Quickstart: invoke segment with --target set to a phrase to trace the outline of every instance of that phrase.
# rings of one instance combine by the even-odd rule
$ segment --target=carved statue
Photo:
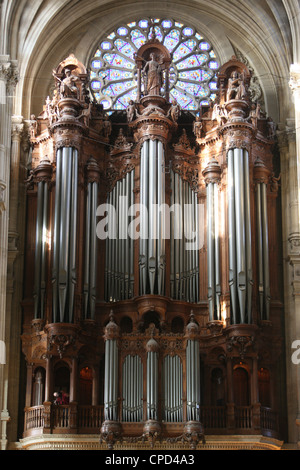
[[[274,173],[273,172],[270,178],[271,183],[270,188],[271,192],[277,192],[279,188],[279,182],[281,178],[281,174],[276,178]]]
[[[169,109],[168,116],[170,116],[173,121],[173,122],[177,122],[180,115],[181,110],[180,107],[176,101],[175,99],[174,101],[173,99],[171,108]]]
[[[108,118],[106,118],[103,122],[103,126],[102,130],[104,137],[109,137],[111,133],[112,129],[112,125]]]
[[[271,117],[268,117],[267,121],[268,131],[268,137],[274,137],[276,134],[276,125],[274,121],[273,121]]]
[[[47,97],[46,102],[46,117],[49,121],[49,122],[50,127],[53,123],[54,122],[56,122],[59,116],[59,111],[57,105],[57,101],[56,96],[55,94],[53,100],[50,100],[49,96]]]
[[[145,88],[148,95],[160,95],[160,91],[162,84],[162,72],[161,65],[156,61],[156,57],[154,53],[150,53],[150,60],[146,64],[142,72],[144,77],[145,83]]]
[[[85,126],[89,127],[89,123],[91,116],[92,104],[91,101],[88,105],[87,103],[82,110],[81,115],[78,117],[79,121],[82,117]]]
[[[257,127],[257,121],[259,117],[260,119],[260,110],[259,105],[252,104],[248,119],[246,120],[249,122],[255,127]]]
[[[213,108],[212,118],[213,120],[217,120],[218,126],[221,126],[225,124],[227,120],[227,117],[225,112],[223,106],[220,105],[216,103]]]
[[[30,134],[31,138],[35,138],[37,134],[37,122],[36,117],[33,113],[30,117],[30,126],[29,124]]]
[[[60,90],[60,94],[62,98],[67,97],[73,96],[78,97],[78,88],[76,84],[77,81],[79,81],[79,77],[78,77],[73,74],[72,74],[70,69],[66,69],[65,72],[65,78],[61,81]]]
[[[128,122],[132,122],[135,117],[136,113],[136,108],[134,103],[132,99],[131,101],[130,99],[128,107],[126,108],[127,118]]]
[[[193,126],[193,130],[194,134],[197,138],[201,138],[202,134],[203,124],[201,119],[200,116],[196,116],[195,122],[194,122]]]
[[[243,100],[246,95],[246,90],[245,88],[243,76],[236,71],[232,72],[231,76],[228,81],[227,97],[227,101],[234,99],[239,100]]]

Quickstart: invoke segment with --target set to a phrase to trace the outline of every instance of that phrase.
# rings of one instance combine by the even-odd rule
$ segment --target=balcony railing
[[[97,406],[79,405],[70,403],[70,405],[53,405],[29,407],[25,409],[24,438],[33,434],[51,433],[76,433],[93,434],[98,433],[104,420],[103,406]],[[271,437],[277,437],[278,433],[278,417],[276,412],[269,408],[260,407],[260,413],[259,418],[260,424],[259,429],[254,430],[253,406],[233,406],[233,420],[229,408],[225,406],[202,406],[200,409],[200,420],[207,435],[217,433],[225,434],[234,432],[238,434],[244,434],[256,432]]]

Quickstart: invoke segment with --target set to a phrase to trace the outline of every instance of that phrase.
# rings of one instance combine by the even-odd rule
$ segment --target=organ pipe
[[[219,195],[218,186],[220,179],[221,170],[217,161],[213,158],[203,172],[205,178],[207,199],[207,259],[208,281],[208,295],[209,317],[209,321],[220,320],[220,297],[221,293],[220,270],[220,245],[219,240],[220,236],[219,231]]]
[[[134,282],[134,254],[133,237],[128,234],[129,209],[134,203],[134,169],[121,180],[117,181],[116,185],[108,195],[107,199],[108,209],[108,219],[109,235],[107,239],[105,275],[105,297],[107,301],[114,301],[125,300],[131,298],[133,294]]]
[[[168,355],[164,357],[163,368],[163,378],[162,382],[164,402],[164,420],[168,422],[182,422],[182,365],[181,360],[179,356],[172,356]]]
[[[35,319],[44,317],[44,308],[46,285],[46,248],[47,242],[48,220],[48,200],[49,196],[48,185],[46,181],[38,181],[37,204],[36,236],[35,261],[34,300],[34,317]]]
[[[107,339],[105,345],[105,373],[104,396],[104,412],[106,420],[117,420],[118,412],[117,414],[118,408],[118,383],[117,379],[118,369],[118,352],[117,343],[115,339]]]
[[[250,207],[249,167],[248,154],[248,150],[237,148],[228,151],[228,208],[229,230],[229,279],[231,295],[232,317],[234,323],[242,323],[251,322],[252,283],[251,232]]]
[[[199,298],[199,263],[198,258],[199,220],[197,194],[193,192],[188,183],[181,178],[176,172],[171,171],[171,231],[170,238],[171,256],[170,254],[171,265],[170,276],[172,297],[179,300],[184,300],[190,302],[198,302]]]
[[[88,166],[87,170],[88,172],[88,176],[86,198],[86,223],[85,246],[84,284],[84,317],[94,319],[95,312],[96,292],[96,271],[97,249],[96,220],[96,216],[98,197],[98,180],[89,176],[89,171],[93,170],[96,171],[98,170],[96,162],[92,161]]]
[[[77,149],[70,147],[66,147],[58,149],[56,159],[56,183],[54,225],[53,254],[53,271],[52,275],[53,289],[53,314],[54,322],[58,321],[63,322],[71,322],[73,318],[74,297],[76,280],[76,255],[77,211],[77,191],[78,169],[78,153]]]
[[[123,376],[123,396],[122,419],[126,422],[135,422],[142,421],[143,401],[143,382],[142,365],[140,357],[128,355],[124,360],[122,372]]]
[[[256,200],[257,228],[257,241],[258,263],[258,281],[260,314],[262,319],[269,320],[270,298],[270,287],[269,264],[269,254],[268,231],[267,200],[267,182],[266,175],[257,175]],[[259,171],[260,170],[264,171],[264,168],[258,164],[255,170]]]
[[[200,400],[200,381],[199,358],[199,343],[194,340],[188,340],[187,345],[186,353],[187,369],[186,375],[187,387],[187,420],[199,420]]]
[[[147,394],[146,398],[147,402],[147,420],[157,420],[158,402],[158,346],[157,342],[152,338],[148,342],[146,347],[147,349]]]
[[[140,254],[139,258],[140,272],[140,294],[155,294],[164,295],[165,289],[165,219],[164,215],[165,193],[164,153],[163,144],[158,140],[149,139],[144,142],[141,149],[140,184],[141,223],[140,226]]]

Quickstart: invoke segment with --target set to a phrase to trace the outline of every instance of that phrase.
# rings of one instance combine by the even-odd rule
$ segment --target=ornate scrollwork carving
[[[116,442],[122,442],[123,440],[120,424],[119,422],[115,421],[105,420],[101,427],[100,434],[100,443],[104,442],[106,443],[109,450],[113,449]]]
[[[238,349],[241,359],[244,359],[246,354],[247,353],[249,348],[253,347],[254,343],[254,336],[248,336],[241,335],[237,336],[232,336],[229,340],[227,344],[227,349],[230,353],[232,351],[235,346]]]

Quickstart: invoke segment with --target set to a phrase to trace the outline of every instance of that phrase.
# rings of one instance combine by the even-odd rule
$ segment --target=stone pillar
[[[292,180],[294,191],[291,195],[290,206],[290,220],[289,253],[288,257],[290,268],[290,280],[289,313],[287,320],[287,360],[287,371],[288,381],[287,385],[288,395],[288,419],[289,441],[294,442],[300,447],[300,364],[294,364],[291,358],[293,351],[293,345],[294,341],[300,340],[300,234],[300,228],[299,223],[300,217],[299,208],[300,168],[300,67],[297,63],[291,66],[290,85],[293,94],[295,109],[295,142],[294,155],[289,154],[289,160],[294,162],[294,167],[291,171],[290,176],[297,174],[297,182]],[[294,145],[293,139],[289,139],[289,148]],[[294,393],[290,391],[294,389]]]
[[[8,339],[10,335],[9,325],[7,324],[6,303],[7,272],[8,250],[9,197],[10,167],[11,131],[12,98],[14,94],[14,90],[17,80],[16,62],[9,59],[9,56],[0,56],[0,257],[1,261],[0,266],[0,340],[4,342],[8,347]],[[8,408],[8,382],[9,352],[6,350],[6,364],[0,365],[0,397],[1,429],[0,446],[1,450],[5,449],[8,441],[7,436],[7,422],[10,420]]]

